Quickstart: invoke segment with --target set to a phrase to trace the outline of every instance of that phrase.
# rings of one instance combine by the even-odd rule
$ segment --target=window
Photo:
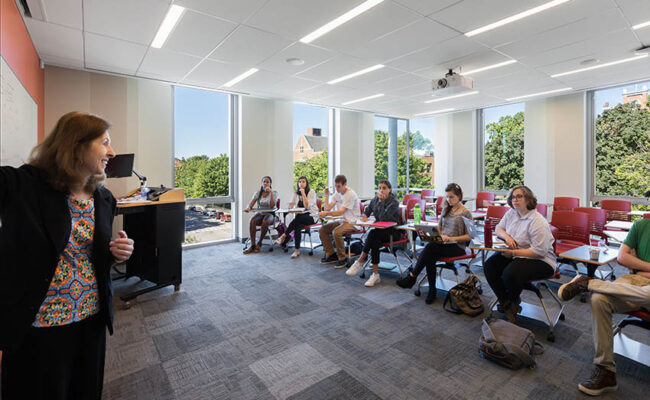
[[[416,189],[423,189],[434,188],[434,117],[428,117],[410,120],[410,140],[411,156],[409,159],[409,187],[411,190]]]
[[[650,101],[649,94],[650,80],[633,84],[598,90],[590,93],[591,123],[594,153],[592,171],[592,200],[596,201],[609,197],[630,197],[632,201],[640,201],[650,186]]]
[[[232,177],[231,142],[232,135],[229,128],[229,107],[230,95],[224,93],[181,87],[174,87],[174,185],[184,188],[186,197],[185,244],[199,243],[233,238],[231,211],[234,200],[231,194]]]
[[[329,126],[329,112],[328,108],[296,103],[294,107],[293,141],[294,183],[297,183],[299,176],[306,176],[311,187],[321,193],[328,184],[328,156],[329,140],[328,136]]]
[[[383,180],[389,180],[393,187],[393,192],[401,198],[408,188],[407,184],[409,171],[408,166],[407,148],[409,135],[408,130],[409,120],[375,116],[375,187],[378,187],[379,182]],[[395,147],[392,146],[394,139]]]
[[[518,103],[482,109],[481,128],[481,138],[483,162],[482,167],[482,174],[483,178],[482,189],[497,192],[504,192],[515,185],[523,184],[524,178],[524,103]]]

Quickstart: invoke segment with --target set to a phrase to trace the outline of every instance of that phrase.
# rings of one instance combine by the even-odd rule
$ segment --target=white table
[[[606,235],[606,236],[619,242],[622,243],[626,240],[627,237],[629,232],[627,231],[612,231],[606,230],[602,232]]]
[[[629,212],[628,211],[627,215],[634,216],[642,216],[646,214],[650,214],[650,211],[634,210]]]
[[[620,229],[628,231],[630,230],[633,224],[633,222],[623,221],[610,221],[605,224],[605,228],[614,229]]]

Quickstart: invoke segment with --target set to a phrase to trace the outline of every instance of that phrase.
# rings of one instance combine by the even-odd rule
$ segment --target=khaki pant
[[[353,225],[347,222],[335,221],[322,226],[319,230],[319,236],[327,257],[331,256],[335,251],[329,235],[333,235],[336,248],[336,252],[339,260],[343,260],[346,256],[345,249],[345,245],[343,237],[346,233],[352,232],[357,230]]]
[[[612,314],[617,313],[625,314],[643,308],[650,311],[650,279],[639,275],[624,275],[613,282],[594,279],[589,282],[589,289],[592,293],[591,300],[595,352],[594,363],[614,372],[616,371],[613,355],[613,343]]]

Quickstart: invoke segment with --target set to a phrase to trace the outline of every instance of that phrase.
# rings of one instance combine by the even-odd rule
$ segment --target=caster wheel
[[[359,277],[362,279],[365,279],[366,275],[365,277],[365,273],[361,273]]]
[[[553,333],[549,333],[547,336],[547,340],[550,342],[555,342],[555,337]]]
[[[270,247],[269,252],[273,252],[274,250],[275,249],[271,248]]]
[[[414,295],[418,297],[421,295],[421,291],[419,289],[414,291]]]
[[[616,279],[616,277],[613,273],[611,276],[611,281],[617,280]]]
[[[180,290],[180,284],[176,284],[175,286],[174,284],[174,291],[177,292]]]
[[[126,301],[125,303],[124,301],[124,309],[127,310],[131,308],[131,303],[130,301]]]
[[[309,256],[313,256],[313,252],[309,252],[309,254],[308,252]]]
[[[580,302],[585,303],[586,303],[586,299],[587,299],[585,294],[583,293],[580,298]]]
[[[481,289],[479,289],[477,290],[479,294],[483,294],[483,290]]]
[[[564,321],[565,319],[565,314],[563,313],[561,313],[559,317],[560,320]]]

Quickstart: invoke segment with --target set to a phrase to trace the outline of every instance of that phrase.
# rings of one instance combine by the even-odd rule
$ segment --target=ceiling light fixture
[[[517,60],[512,59],[514,60],[510,60],[503,62],[476,69],[463,72],[462,71],[463,75],[469,75],[474,74],[485,71],[501,67],[509,65],[517,62]]]
[[[472,91],[470,92],[448,96],[440,98],[437,98],[425,101],[424,103],[431,103],[448,100],[477,94],[480,92],[476,91]]]
[[[328,82],[327,83],[331,85],[365,74],[385,67],[385,66],[381,64],[377,64],[377,65],[372,66],[362,70],[349,74],[339,78],[337,78]]]
[[[650,21],[646,21],[648,22],[645,22],[632,26],[632,29],[635,30],[642,29],[640,28],[650,27]]]
[[[551,78],[554,78],[573,74],[602,68],[620,64],[639,60],[648,57],[648,54],[642,54],[637,56],[633,57],[606,63],[584,68],[569,71],[552,75],[551,74]]]
[[[326,24],[300,39],[300,42],[307,44],[310,43],[316,39],[359,15],[382,2],[384,0],[368,0],[363,3]]]
[[[346,102],[342,103],[342,105],[347,105],[368,100],[377,98],[382,97],[385,95],[383,94],[378,94],[370,96]]]
[[[247,71],[234,78],[222,86],[227,87],[231,87],[241,81],[247,78],[257,72],[258,72],[258,68],[252,68]]]
[[[518,100],[532,97],[550,94],[562,92],[567,91],[573,89],[571,87],[568,87],[564,88],[541,92],[525,95],[508,98],[505,100],[509,101]]]
[[[176,25],[185,11],[185,8],[177,5],[171,5],[152,42],[151,47],[157,48],[161,48]]]
[[[549,2],[503,19],[465,33],[465,36],[471,37],[516,21],[525,18],[570,1],[571,0],[554,0]]]
[[[412,116],[417,116],[430,115],[448,112],[454,111],[456,109],[454,108],[446,108],[448,109],[444,109],[433,111],[415,114]]]

